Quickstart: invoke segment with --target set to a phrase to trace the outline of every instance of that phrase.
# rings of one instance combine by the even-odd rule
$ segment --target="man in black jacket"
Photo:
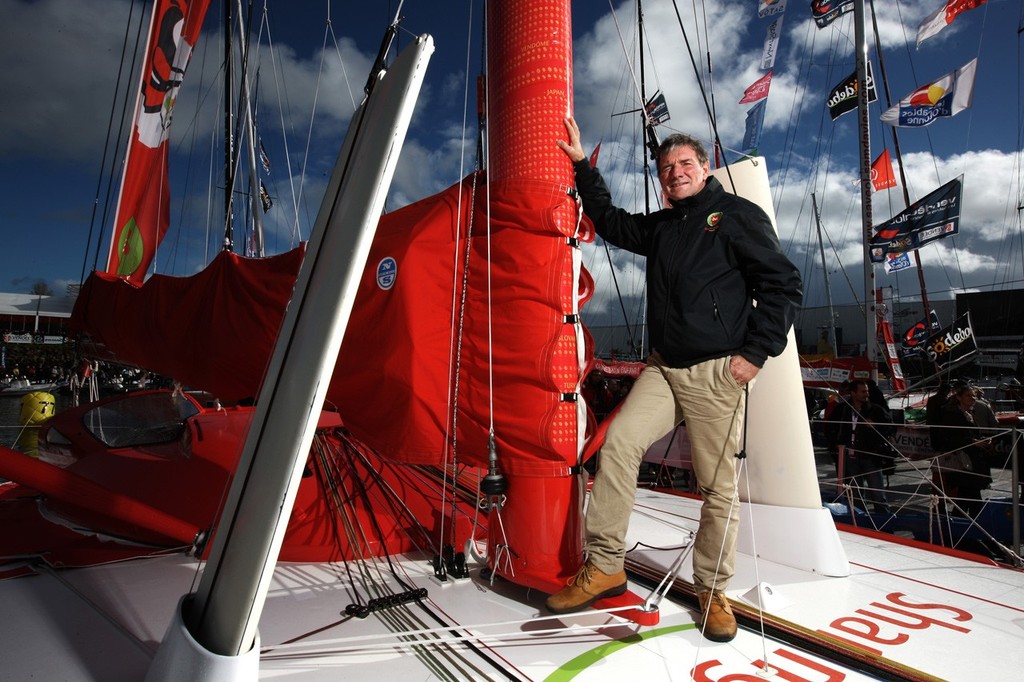
[[[867,381],[858,379],[851,382],[849,401],[838,407],[832,415],[835,425],[835,444],[844,446],[843,481],[863,489],[862,498],[871,502],[873,511],[880,514],[890,514],[885,491],[884,471],[893,464],[892,451],[886,435],[892,418],[884,406],[870,399],[870,387]]]
[[[606,435],[586,516],[587,561],[564,589],[547,599],[547,608],[556,614],[581,610],[599,599],[624,593],[627,581],[623,569],[625,536],[634,499],[638,468],[646,448],[685,418],[696,476],[703,501],[693,557],[694,583],[702,610],[704,635],[715,641],[730,641],[736,634],[736,622],[724,593],[733,574],[738,516],[735,479],[747,385],[757,374],[767,357],[781,354],[802,296],[800,274],[783,253],[768,216],[756,204],[728,193],[716,179],[709,177],[709,160],[701,142],[687,135],[671,135],[658,147],[658,176],[669,207],[650,214],[631,214],[614,206],[604,180],[586,159],[575,122],[570,118],[565,122],[569,140],[557,143],[573,163],[584,211],[605,241],[647,258],[648,321],[653,352]]]

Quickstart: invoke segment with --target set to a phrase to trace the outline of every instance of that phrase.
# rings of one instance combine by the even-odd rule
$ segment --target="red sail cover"
[[[459,463],[486,467],[488,438],[492,419],[504,471],[530,475],[565,475],[578,456],[577,405],[562,394],[574,394],[589,352],[566,354],[565,347],[576,348],[574,323],[565,319],[566,301],[587,299],[592,282],[582,270],[580,292],[574,284],[574,249],[565,245],[577,228],[555,218],[574,202],[561,187],[540,181],[508,180],[490,186],[490,244],[487,238],[488,215],[481,201],[488,193],[482,173],[476,183],[477,208],[471,210],[473,177],[443,192],[382,217],[327,396],[353,434],[388,458],[412,463],[441,464],[453,443]],[[84,287],[72,317],[72,328],[87,332],[119,358],[211,392],[228,402],[256,395],[299,267],[300,251],[258,261],[223,253],[204,271],[187,279],[154,275],[141,288],[106,274],[94,274]],[[449,408],[457,392],[458,410]]]
[[[575,203],[561,187],[540,181],[512,180],[491,183],[489,217],[481,200],[485,191],[482,174],[476,190],[476,207],[471,217],[472,178],[442,193],[382,218],[328,395],[337,404],[345,422],[359,439],[398,460],[416,463],[446,462],[446,435],[455,429],[457,461],[477,466],[487,466],[488,435],[492,418],[503,469],[509,474],[565,475],[578,458],[577,405],[562,394],[575,394],[582,372],[582,355],[563,353],[577,345],[573,320],[565,320],[566,302],[579,295],[585,300],[592,286],[584,271],[580,293],[573,283],[573,249],[565,246],[577,227],[561,225],[557,217]],[[393,286],[385,289],[377,279],[378,265],[391,258],[397,267]],[[458,407],[451,422],[450,399],[457,391]],[[472,224],[467,270],[466,232]],[[465,314],[457,311],[464,298]],[[454,355],[461,345],[461,361]]]
[[[93,273],[85,283],[76,302],[70,322],[72,329],[84,331],[116,359],[181,381],[185,385],[207,390],[229,403],[256,396],[302,260],[304,247],[266,259],[249,259],[222,251],[206,269],[190,277],[152,276],[141,286],[108,273]]]
[[[135,121],[129,144],[127,159],[106,271],[138,283],[142,282],[169,223],[169,186],[167,175],[168,139],[174,105],[184,73],[200,31],[210,0],[156,0]]]

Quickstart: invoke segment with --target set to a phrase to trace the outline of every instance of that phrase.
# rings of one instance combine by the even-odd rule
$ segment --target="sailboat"
[[[733,596],[744,630],[729,645],[711,645],[700,637],[688,574],[687,539],[696,527],[699,499],[656,491],[639,493],[630,531],[630,593],[579,614],[554,617],[542,612],[544,592],[573,572],[580,559],[579,519],[586,493],[580,463],[590,420],[578,393],[587,362],[586,335],[577,317],[588,288],[577,250],[588,236],[572,197],[570,170],[552,141],[572,103],[570,3],[508,0],[489,7],[488,126],[492,164],[439,196],[375,220],[414,97],[402,97],[394,115],[377,103],[390,92],[413,90],[431,41],[426,36],[379,74],[359,120],[384,130],[367,138],[351,133],[339,157],[376,163],[372,193],[339,169],[312,239],[290,279],[266,367],[244,376],[234,364],[220,381],[200,377],[210,402],[183,392],[150,393],[150,408],[121,410],[127,398],[89,406],[44,433],[53,460],[26,464],[20,454],[0,449],[0,474],[20,484],[2,496],[5,527],[20,531],[3,539],[4,571],[0,597],[14,615],[0,629],[5,675],[69,679],[338,679],[602,679],[639,675],[657,679],[754,679],[771,673],[783,679],[1002,679],[1017,669],[1012,656],[982,655],[1019,650],[1024,574],[1008,567],[873,534],[839,531],[818,499],[808,426],[803,416],[795,344],[766,366],[751,397],[741,548]],[[419,227],[439,215],[437,231],[458,244],[455,282],[474,281],[456,322],[509,342],[512,350],[494,351],[469,331],[459,337],[474,356],[491,358],[481,375],[444,355],[440,371],[417,353],[393,368],[345,351],[352,330],[364,350],[381,339],[358,339],[373,328],[427,342],[437,329],[420,326],[408,331],[368,303],[366,291],[385,298],[424,262],[436,268],[435,232]],[[764,162],[752,158],[729,169],[738,190],[770,206]],[[466,267],[486,245],[530,255],[526,264]],[[127,299],[148,292],[99,276],[88,300],[120,287]],[[524,358],[544,358],[543,381],[514,374]],[[452,229],[470,216],[494,241],[477,241]],[[354,214],[378,237],[358,238],[343,219]],[[395,439],[410,430],[423,447],[393,451]],[[100,434],[109,440],[93,454],[70,448]],[[548,302],[528,275],[537,272],[554,285]],[[414,309],[407,318],[430,326],[438,315]],[[408,406],[425,406],[424,426],[407,417]],[[428,461],[428,455],[451,450],[457,460]],[[513,326],[547,341],[511,337]],[[400,234],[403,252],[386,240],[391,229]],[[375,427],[364,414],[385,412]],[[237,259],[222,255],[213,272]],[[488,314],[490,298],[502,315]]]

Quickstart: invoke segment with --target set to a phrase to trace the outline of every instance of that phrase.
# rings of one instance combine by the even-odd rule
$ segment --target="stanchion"
[[[1010,456],[1011,461],[1012,539],[1014,556],[1021,557],[1021,521],[1019,463],[1018,429],[1016,423],[1011,431],[1012,443]]]

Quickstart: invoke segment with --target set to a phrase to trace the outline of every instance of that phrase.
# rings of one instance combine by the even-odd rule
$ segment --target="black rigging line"
[[[710,101],[702,79],[700,77],[700,71],[692,50],[687,32],[686,32],[676,0],[673,0],[673,6],[681,32],[683,36],[694,72],[697,78],[700,90],[713,132],[713,138],[715,147],[721,150],[723,163],[732,191],[736,192],[735,182],[732,177],[718,130],[713,108]]]
[[[92,242],[94,229],[96,225],[96,212],[99,202],[99,195],[105,177],[109,178],[100,226],[106,225],[111,199],[111,194],[115,185],[113,178],[115,172],[117,152],[111,162],[109,177],[105,171],[107,156],[114,129],[113,120],[117,103],[113,103],[111,110],[97,184],[87,241],[79,285],[84,284],[88,258],[88,245]],[[121,88],[122,76],[124,72],[125,56],[128,49],[131,20],[136,4],[132,2],[123,42],[119,69],[114,91],[116,94]],[[132,92],[130,88],[125,91],[119,124],[115,130],[124,130],[124,125]],[[97,270],[100,247],[103,240],[101,231],[96,240],[92,269]],[[134,45],[139,45],[145,20],[145,13],[141,12]],[[134,72],[139,50],[135,49],[128,75],[129,79]]]

